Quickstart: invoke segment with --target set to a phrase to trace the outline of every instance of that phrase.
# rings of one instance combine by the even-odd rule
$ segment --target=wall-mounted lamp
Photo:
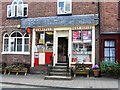
[[[17,28],[20,29],[21,25],[17,25]]]

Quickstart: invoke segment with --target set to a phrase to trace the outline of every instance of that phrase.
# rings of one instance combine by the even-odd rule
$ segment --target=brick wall
[[[2,61],[2,56],[1,52],[2,46],[2,28],[0,28],[0,37],[1,38],[0,41],[0,64]],[[0,27],[2,26],[2,11],[1,13],[2,9],[2,2],[0,2]]]
[[[31,60],[29,55],[17,55],[9,54],[7,55],[2,55],[3,61],[3,62],[8,64],[9,65],[15,63],[19,63],[30,64],[30,60]]]
[[[57,16],[57,2],[39,2],[35,3],[37,2],[33,2],[29,4],[29,17],[33,18],[36,17],[42,17],[53,16]],[[73,2],[72,5],[72,13],[73,15],[88,14],[97,14],[98,12],[97,13],[98,8],[98,6],[97,8],[98,3],[86,2]]]
[[[7,5],[10,5],[12,3],[8,2],[3,2],[2,5],[2,25],[5,26],[14,26],[20,24],[20,19],[8,19],[7,16]]]
[[[100,11],[101,15],[101,32],[117,32],[118,30],[118,20],[117,22],[118,14],[118,2],[102,2],[101,5],[100,10],[101,8],[101,13]]]

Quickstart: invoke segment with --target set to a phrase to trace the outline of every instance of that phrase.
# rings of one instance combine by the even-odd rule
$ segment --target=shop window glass
[[[43,32],[36,32],[36,48],[37,50],[35,51],[42,52],[52,52],[53,50],[53,31],[45,31]]]
[[[90,30],[82,30],[84,31],[80,30],[76,30],[72,32],[73,41],[73,45],[72,49],[73,59],[72,57],[73,63],[75,59],[76,61],[81,63],[84,62],[91,62],[92,47],[92,31]]]

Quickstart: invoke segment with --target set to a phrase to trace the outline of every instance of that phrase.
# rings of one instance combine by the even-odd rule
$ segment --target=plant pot
[[[100,76],[99,75],[100,70],[93,70],[94,76],[96,77]]]

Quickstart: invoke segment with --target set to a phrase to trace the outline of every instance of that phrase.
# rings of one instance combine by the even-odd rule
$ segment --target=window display
[[[81,31],[73,31],[72,35],[73,33],[73,41],[80,41],[81,39]]]
[[[43,32],[37,32],[36,35],[36,41],[37,51],[42,53],[43,52],[52,52],[53,50],[53,31],[46,31],[48,32],[45,31]]]
[[[73,34],[72,38],[73,36],[73,40],[72,55],[72,62],[77,62],[81,63],[86,62],[91,62],[92,47],[92,31],[91,30],[81,31],[83,30],[79,31],[81,30],[76,31],[78,30],[74,31],[73,32],[72,36]],[[79,41],[80,42],[75,42],[75,41]]]

